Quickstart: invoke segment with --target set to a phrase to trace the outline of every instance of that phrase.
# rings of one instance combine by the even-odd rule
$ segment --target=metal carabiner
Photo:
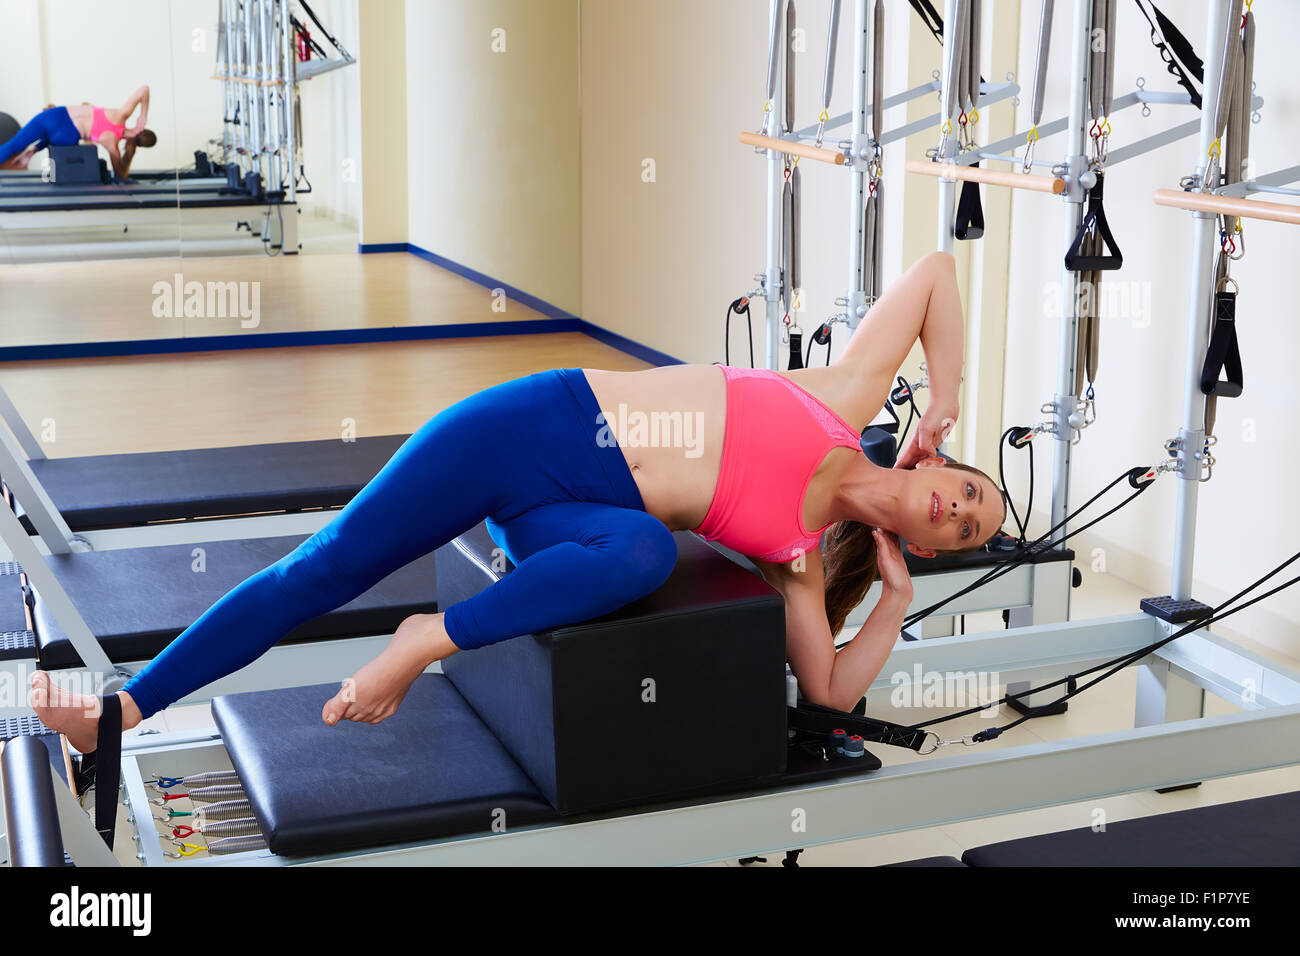
[[[929,731],[926,735],[934,738],[934,745],[928,750],[917,750],[918,754],[923,755],[929,755],[944,747],[958,744],[962,744],[968,747],[975,746],[977,742],[973,738],[974,735],[966,735],[959,738],[948,740],[943,739],[935,732]]]

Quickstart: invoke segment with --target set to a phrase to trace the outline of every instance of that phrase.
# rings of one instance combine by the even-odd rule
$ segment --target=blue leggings
[[[82,137],[65,107],[52,107],[43,111],[26,124],[10,139],[0,146],[0,167],[35,144],[39,150],[52,145],[77,145]]]
[[[516,566],[514,571],[473,597],[444,609],[447,632],[458,648],[468,649],[609,613],[659,587],[675,566],[676,544],[665,525],[647,513],[618,445],[599,441],[598,406],[580,369],[542,372],[496,386],[453,405],[423,425],[335,518],[284,558],[230,590],[125,686],[145,717],[257,659],[295,627],[356,598],[398,568],[438,548],[486,518],[493,538]]]

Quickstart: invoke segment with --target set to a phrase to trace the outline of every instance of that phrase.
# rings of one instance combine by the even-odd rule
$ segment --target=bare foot
[[[83,754],[90,754],[96,749],[101,703],[98,696],[74,694],[51,682],[48,672],[38,671],[31,678],[30,704],[38,717],[47,727],[66,736],[70,745]],[[122,707],[123,730],[133,729],[141,720],[140,712],[129,695],[119,691]]]
[[[374,660],[364,666],[351,678],[345,681],[339,692],[323,706],[322,720],[331,727],[343,719],[376,724],[394,714],[413,682],[434,661],[445,659],[457,650],[445,631],[442,614],[419,614],[408,618],[398,627],[388,647]]]

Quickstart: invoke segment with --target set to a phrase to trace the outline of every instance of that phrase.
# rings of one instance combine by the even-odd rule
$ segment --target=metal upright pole
[[[1181,445],[1173,568],[1170,595],[1174,600],[1190,600],[1194,559],[1195,533],[1201,461],[1198,456],[1204,447],[1206,397],[1200,390],[1201,369],[1208,346],[1211,301],[1214,276],[1214,249],[1217,238],[1215,213],[1192,212],[1194,219],[1189,287],[1187,351],[1185,360],[1186,378],[1182,422],[1179,435]],[[1196,173],[1198,181],[1209,172],[1208,154],[1216,137],[1213,97],[1219,86],[1222,66],[1220,53],[1224,45],[1224,31],[1236,28],[1228,22],[1228,0],[1209,0],[1205,44],[1205,66]]]
[[[781,304],[782,272],[781,265],[782,241],[782,198],[784,155],[769,149],[767,153],[767,183],[765,293],[766,305],[765,340],[765,367],[774,370],[779,367],[779,332],[782,317]],[[777,24],[777,35],[774,58],[775,94],[771,98],[771,114],[769,126],[774,135],[780,135],[783,125],[785,40],[784,35],[784,0],[770,0],[770,21]]]
[[[278,159],[273,152],[274,146],[272,138],[273,117],[272,113],[273,91],[270,83],[272,76],[272,62],[277,59],[272,52],[278,47],[278,43],[272,43],[272,29],[274,17],[273,0],[258,0],[259,10],[260,57],[258,70],[261,93],[263,122],[262,153],[266,157],[264,182],[267,190],[272,191],[278,189],[279,168]]]
[[[945,0],[940,101],[945,105],[955,102],[954,88],[959,84],[957,65],[960,59],[958,17],[959,0]],[[953,253],[955,245],[954,225],[957,191],[957,181],[940,178],[938,182],[937,240],[936,247],[939,251]],[[937,158],[941,162],[952,162],[958,153],[958,139],[956,129],[951,127],[951,116],[940,116],[940,125],[949,124],[951,132],[941,138],[942,148]]]
[[[297,149],[295,119],[297,103],[296,62],[291,34],[291,20],[287,0],[272,0],[279,5],[281,16],[281,53],[283,65],[281,93],[285,136],[283,140],[287,173],[286,200],[293,204],[296,196]]]
[[[1088,77],[1091,59],[1091,28],[1092,0],[1075,0],[1071,32],[1071,56],[1067,135],[1068,139],[1067,153],[1063,160],[1067,167],[1062,250],[1069,249],[1082,224],[1084,192],[1083,178],[1088,168],[1085,146],[1087,117]],[[1068,512],[1072,442],[1073,432],[1069,423],[1078,399],[1074,394],[1077,358],[1078,320],[1077,274],[1062,266],[1060,304],[1061,314],[1057,384],[1054,413],[1056,427],[1051,518],[1051,528],[1060,523]],[[1054,543],[1065,535],[1068,529],[1063,525],[1054,536]]]
[[[846,294],[846,317],[850,328],[854,328],[867,313],[866,278],[864,269],[865,217],[869,176],[859,163],[864,149],[868,149],[868,101],[870,81],[869,62],[871,19],[869,15],[869,0],[855,0],[853,103],[851,133],[852,153],[856,162],[850,174],[849,271],[850,284]],[[882,95],[878,89],[874,95]]]

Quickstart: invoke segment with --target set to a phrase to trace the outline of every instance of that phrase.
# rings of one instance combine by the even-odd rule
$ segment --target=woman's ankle
[[[125,690],[116,692],[121,703],[122,725],[123,731],[133,729],[143,721],[143,716],[138,706],[129,694]]]

